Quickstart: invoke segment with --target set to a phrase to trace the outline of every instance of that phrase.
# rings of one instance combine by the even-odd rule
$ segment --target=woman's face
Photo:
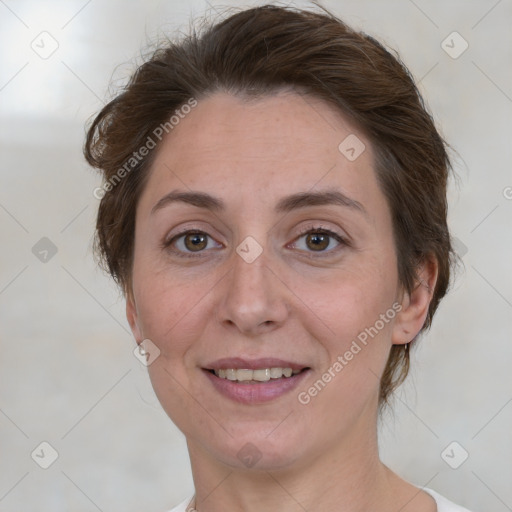
[[[165,411],[185,434],[190,447],[230,466],[287,467],[313,459],[321,450],[332,450],[341,445],[354,446],[373,435],[380,379],[392,344],[408,342],[415,334],[404,321],[400,292],[390,210],[376,180],[371,143],[338,113],[320,100],[288,92],[248,102],[222,92],[200,101],[163,140],[137,207],[132,292],[127,302],[127,315],[138,343],[148,338],[147,351],[160,354],[148,368],[152,384]],[[238,382],[213,374],[211,370],[260,369],[257,372],[226,372],[231,378],[264,379],[259,383]],[[281,376],[280,368],[307,369],[291,377]]]

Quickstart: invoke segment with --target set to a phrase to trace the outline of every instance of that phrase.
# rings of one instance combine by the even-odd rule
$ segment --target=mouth
[[[274,358],[263,358],[255,360],[250,360],[238,358],[226,358],[211,363],[202,368],[204,374],[207,378],[215,392],[235,402],[249,405],[262,404],[283,397],[299,385],[307,376],[312,371],[311,367],[301,364]]]
[[[301,369],[293,369],[290,367],[272,367],[268,368],[259,368],[255,369],[239,368],[204,369],[219,378],[228,380],[233,382],[247,384],[255,384],[280,379],[288,379],[310,369],[308,366]]]

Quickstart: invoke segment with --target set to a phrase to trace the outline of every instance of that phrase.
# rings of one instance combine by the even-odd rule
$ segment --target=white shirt
[[[432,490],[427,488],[423,488],[423,490],[432,496],[436,502],[438,512],[471,512],[465,508],[455,504],[436,492]],[[187,506],[192,502],[193,496],[191,496],[168,512],[187,512]]]

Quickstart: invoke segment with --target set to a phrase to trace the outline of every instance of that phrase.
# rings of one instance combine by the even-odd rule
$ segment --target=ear
[[[401,303],[402,308],[395,318],[392,334],[392,343],[396,345],[410,343],[419,332],[424,325],[437,280],[438,274],[438,263],[436,258],[432,256],[421,264],[418,270],[415,288],[409,293],[403,292]]]
[[[143,341],[142,330],[139,325],[138,314],[133,294],[130,290],[126,295],[126,316],[132,332],[135,339],[138,345]]]

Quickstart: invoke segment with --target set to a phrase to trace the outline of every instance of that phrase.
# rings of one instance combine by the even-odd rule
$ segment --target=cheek
[[[187,431],[190,427],[190,418],[195,417],[199,422],[204,421],[198,409],[196,400],[191,400],[191,391],[193,387],[190,371],[194,364],[190,354],[198,339],[207,319],[212,314],[205,310],[205,288],[192,281],[181,282],[161,272],[153,273],[148,269],[144,274],[140,273],[135,292],[139,319],[144,337],[150,339],[160,350],[159,355],[147,369],[155,394],[165,410],[180,429]],[[206,425],[207,430],[211,430],[211,426]]]
[[[300,297],[307,298],[309,313],[302,316],[303,325],[323,346],[326,354],[321,373],[329,383],[330,392],[325,394],[326,404],[331,399],[350,403],[363,399],[378,390],[379,378],[385,366],[391,345],[391,334],[396,312],[393,308],[396,298],[396,284],[397,274],[394,268],[393,251],[388,253],[383,252],[377,257],[361,258],[361,263],[333,272],[329,279],[316,280],[309,277],[295,278],[294,291]]]
[[[160,272],[155,274],[150,269],[139,272],[134,290],[139,322],[144,337],[152,340],[159,348],[162,356],[168,359],[174,359],[184,352],[192,341],[191,325],[197,326],[203,316],[201,299],[204,294],[203,287],[195,286],[189,282],[188,284],[172,279]]]
[[[323,427],[333,432],[342,431],[351,420],[369,408],[373,410],[377,403],[381,377],[387,361],[391,344],[391,332],[396,311],[392,308],[394,296],[382,281],[378,283],[372,280],[372,293],[367,293],[362,281],[349,282],[345,281],[343,286],[331,287],[325,290],[323,301],[317,298],[315,311],[316,315],[310,315],[311,325],[305,327],[322,343],[326,355],[314,381],[298,391],[303,394],[298,398],[306,418],[314,410],[314,417],[323,418]],[[319,337],[327,330],[319,325],[324,323],[328,325],[328,336]],[[321,318],[322,322],[312,319],[317,315]]]
[[[388,255],[383,252],[378,257],[362,256],[346,265],[332,271],[328,274],[324,273],[295,275],[289,277],[294,292],[314,314],[309,316],[319,325],[324,325],[325,337],[335,344],[337,340],[346,340],[356,337],[361,331],[374,325],[377,320],[391,308],[396,296],[396,264],[393,260],[392,255]],[[379,330],[388,333],[391,321],[382,326],[379,321]]]

